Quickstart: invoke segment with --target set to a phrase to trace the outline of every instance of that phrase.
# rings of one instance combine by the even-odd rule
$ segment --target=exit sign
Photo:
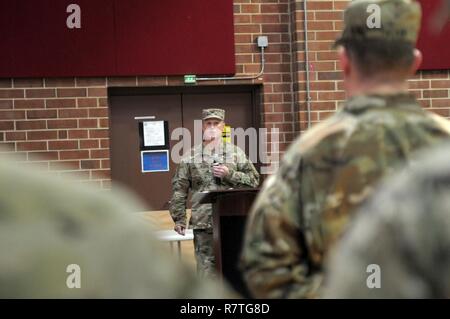
[[[196,84],[196,75],[185,75],[184,78],[184,83],[187,84]]]

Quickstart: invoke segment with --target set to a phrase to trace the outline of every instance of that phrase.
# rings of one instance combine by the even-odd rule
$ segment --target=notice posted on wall
[[[142,173],[159,172],[165,172],[169,171],[169,154],[168,150],[158,150],[154,151],[141,151],[141,165]]]
[[[143,130],[144,146],[147,147],[164,146],[166,143],[165,128],[164,121],[147,121],[143,123]]]

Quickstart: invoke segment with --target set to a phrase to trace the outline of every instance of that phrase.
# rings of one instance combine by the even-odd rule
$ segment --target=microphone
[[[214,154],[213,159],[213,167],[216,166],[222,165],[221,164],[220,162],[217,154]],[[218,185],[222,184],[221,183],[221,178],[215,176],[214,179],[215,183]]]

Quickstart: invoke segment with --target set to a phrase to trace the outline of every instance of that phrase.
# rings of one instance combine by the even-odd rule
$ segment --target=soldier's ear
[[[414,55],[414,60],[411,66],[410,70],[410,74],[411,76],[415,74],[421,65],[423,61],[423,56],[421,51],[415,48],[413,53]]]
[[[338,57],[341,69],[344,74],[345,77],[348,77],[350,74],[352,70],[352,67],[350,59],[346,50],[343,46],[339,46],[338,49]]]

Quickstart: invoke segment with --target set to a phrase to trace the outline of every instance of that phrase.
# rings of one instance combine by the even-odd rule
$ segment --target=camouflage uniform
[[[0,298],[205,298],[225,296],[224,291],[218,290],[216,285],[207,281],[201,281],[186,267],[170,257],[153,237],[151,225],[131,213],[139,210],[139,205],[134,200],[122,193],[101,193],[97,190],[86,186],[76,185],[76,181],[68,180],[61,180],[22,167],[12,161],[1,159],[0,167]],[[69,289],[66,282],[72,273],[66,272],[68,265],[78,264],[81,271],[81,288]]]
[[[333,252],[329,269],[325,297],[332,298],[450,298],[450,145],[446,144],[431,152],[426,150],[426,156],[420,158],[413,167],[385,181],[371,200],[363,206],[349,231]],[[381,282],[380,288],[368,288],[367,281],[372,272],[367,272],[367,267],[374,264],[379,266]]]
[[[176,225],[180,225],[186,227],[186,206],[189,190],[192,192],[192,213],[189,223],[190,228],[194,228],[194,244],[198,271],[200,275],[214,276],[215,272],[215,258],[213,248],[212,219],[212,204],[200,204],[194,200],[198,192],[242,187],[256,187],[259,183],[259,175],[255,168],[240,148],[230,143],[222,143],[217,149],[213,150],[200,144],[190,150],[189,154],[183,158],[172,180],[173,194],[170,203],[169,211]],[[216,183],[212,172],[212,165],[214,160],[225,164],[229,169],[229,174],[222,179],[219,185]],[[215,154],[219,154],[219,159],[216,158]],[[204,119],[209,115],[204,113]]]
[[[382,176],[392,174],[399,166],[408,162],[415,151],[450,138],[450,123],[441,117],[423,110],[414,97],[405,92],[391,95],[361,95],[350,98],[337,113],[296,140],[284,155],[283,161],[277,173],[267,179],[254,205],[248,220],[241,262],[241,268],[250,290],[254,296],[262,298],[285,298],[316,297],[322,282],[322,263],[326,253],[345,228],[354,210],[366,199]],[[375,0],[371,1],[354,1],[350,7],[367,16],[365,4],[375,3],[386,6],[389,18],[393,12],[393,26],[398,21],[412,27],[406,32],[398,32],[409,40],[411,30],[417,30],[420,23],[420,8],[406,0]],[[342,38],[351,37],[351,20],[346,20],[347,25]],[[351,10],[346,12],[346,18],[355,15]],[[404,13],[409,19],[401,18]],[[379,36],[385,36],[377,30]],[[358,37],[361,31],[358,27]]]

